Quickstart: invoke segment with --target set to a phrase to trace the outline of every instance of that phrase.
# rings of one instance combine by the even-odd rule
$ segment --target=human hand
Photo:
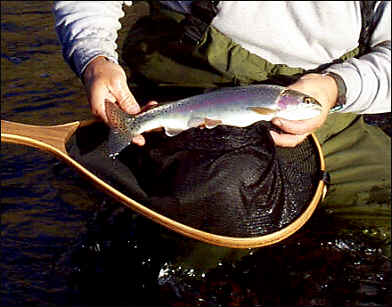
[[[114,103],[117,103],[122,110],[128,113],[133,114],[140,112],[141,110],[137,102],[128,87],[127,82],[127,78],[125,72],[121,66],[108,60],[104,56],[99,56],[89,63],[82,76],[87,93],[92,113],[101,118],[104,122],[108,124],[105,108],[105,100],[108,100]],[[144,145],[145,141],[143,136],[140,135],[135,137],[132,141],[139,145]]]
[[[298,81],[287,87],[290,89],[296,90],[315,98],[322,106],[322,111],[320,115],[314,118],[303,120],[288,120],[281,118],[273,118],[272,123],[284,131],[280,133],[274,131],[270,131],[272,138],[277,146],[288,147],[294,147],[303,141],[311,133],[315,131],[323,125],[327,118],[329,110],[335,105],[338,97],[338,88],[336,82],[331,76],[313,73],[302,76]]]

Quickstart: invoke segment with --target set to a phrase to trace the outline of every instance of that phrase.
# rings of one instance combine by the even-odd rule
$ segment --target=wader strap
[[[369,52],[370,48],[370,42],[371,38],[376,26],[377,26],[382,15],[386,5],[386,1],[381,1],[375,12],[374,11],[377,1],[360,1],[361,12],[362,22],[362,26],[359,41],[359,57]]]
[[[311,72],[319,72],[324,70],[333,64],[342,63],[348,59],[354,57],[359,57],[369,52],[370,50],[370,41],[374,31],[383,13],[387,1],[360,1],[361,21],[362,25],[360,35],[358,41],[359,47],[349,52],[337,59],[329,63],[320,66]],[[381,2],[377,8],[376,12],[374,12],[375,7],[377,2]]]
[[[185,43],[194,47],[199,44],[204,34],[214,18],[218,12],[217,6],[220,1],[197,0],[193,0],[191,6],[191,14],[185,14],[185,18],[182,22],[183,26],[183,34],[180,40]]]

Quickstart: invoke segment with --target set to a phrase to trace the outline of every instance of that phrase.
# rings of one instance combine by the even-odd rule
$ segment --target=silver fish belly
[[[320,115],[322,106],[313,98],[299,92],[275,85],[251,85],[238,87],[225,88],[204,94],[198,95],[155,107],[145,112],[135,115],[131,115],[121,111],[114,103],[106,102],[106,112],[110,125],[113,129],[109,141],[109,151],[112,156],[117,154],[124,148],[129,145],[133,137],[147,131],[163,127],[167,135],[172,136],[193,127],[204,126],[212,128],[218,125],[227,125],[241,127],[245,127],[262,120],[269,121],[275,117],[283,117],[289,119],[305,119]]]

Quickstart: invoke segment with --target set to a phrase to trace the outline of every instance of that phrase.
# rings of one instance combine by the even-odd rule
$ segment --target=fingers
[[[307,126],[304,126],[303,121],[286,120],[281,118],[274,118],[272,121],[273,124],[277,126],[282,130],[289,133],[294,134],[303,134],[307,132]]]
[[[132,139],[132,142],[140,146],[144,146],[146,142],[144,137],[141,135],[139,135],[137,136]]]
[[[151,101],[149,102],[144,106],[141,108],[140,112],[144,112],[158,105],[158,102],[156,101]]]
[[[313,131],[317,129],[321,126],[322,122],[322,118],[318,117],[316,117],[316,118],[304,120],[288,120],[281,118],[274,118],[271,122],[282,130],[291,134],[305,134]]]
[[[115,97],[118,104],[122,110],[130,114],[135,114],[140,112],[140,107],[136,100],[129,89],[127,84],[125,75],[123,76],[121,75],[112,81],[110,85],[110,90],[111,94]]]
[[[280,128],[283,131],[280,133],[274,131],[270,131],[272,137],[274,141],[277,146],[288,147],[294,147],[303,141],[312,132],[317,129],[320,123],[318,119],[300,120],[286,120],[282,118],[273,118],[272,123]]]
[[[271,136],[275,144],[275,145],[283,147],[294,147],[304,141],[309,134],[310,133],[302,134],[303,135],[293,134],[279,133],[274,131],[270,131]]]

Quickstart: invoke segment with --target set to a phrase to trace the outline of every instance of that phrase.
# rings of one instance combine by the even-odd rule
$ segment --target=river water
[[[0,305],[83,305],[226,306],[305,305],[387,306],[392,304],[391,263],[383,254],[380,242],[362,239],[349,234],[337,235],[332,221],[321,214],[314,217],[301,231],[282,243],[271,247],[242,251],[212,247],[171,233],[110,199],[93,187],[65,164],[48,154],[25,146],[2,143],[1,148],[1,235],[0,258],[1,284]],[[54,30],[50,1],[1,1],[1,119],[31,124],[50,125],[91,118],[86,96],[81,83],[64,62]]]

